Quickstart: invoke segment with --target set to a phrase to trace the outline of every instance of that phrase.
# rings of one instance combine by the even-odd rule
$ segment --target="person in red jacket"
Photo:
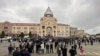
[[[85,56],[83,47],[81,45],[80,50],[80,56]]]

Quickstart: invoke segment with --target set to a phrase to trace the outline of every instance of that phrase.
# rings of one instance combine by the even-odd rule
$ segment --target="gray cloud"
[[[100,6],[97,5],[99,1],[97,2],[94,1],[94,0],[92,0],[92,3],[91,0],[86,2],[88,2],[87,5],[90,5],[85,9],[85,11],[81,11],[80,10],[76,13],[76,17],[74,18],[75,20],[74,20],[75,22],[73,24],[77,25],[77,26],[84,27],[87,29],[95,28],[96,26],[99,26],[100,23],[100,19],[99,19],[100,18]],[[86,5],[84,2],[83,6]],[[76,19],[78,19],[77,21]],[[75,18],[77,18],[75,19]],[[97,1],[97,0],[96,0]],[[78,14],[77,13],[78,13]]]
[[[21,16],[22,17],[28,18],[31,22],[39,22],[40,19],[42,14],[41,11],[44,11],[42,9],[38,8],[32,8],[28,10],[22,9],[17,11],[17,15]]]
[[[100,27],[99,28],[100,24],[99,26],[100,22],[100,1],[98,0],[0,0],[0,21],[4,21],[7,20],[13,22],[38,22],[38,23],[40,22],[40,18],[43,17],[43,14],[48,6],[48,3],[50,7],[54,14],[54,15],[60,23],[62,22],[66,24],[68,24],[72,26],[75,26],[79,28],[83,27],[86,31],[86,32],[90,33],[94,30],[97,30],[96,34],[97,33],[100,31],[99,29]]]

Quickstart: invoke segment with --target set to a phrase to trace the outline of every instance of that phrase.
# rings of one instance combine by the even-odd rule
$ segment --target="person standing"
[[[55,49],[57,47],[58,43],[58,41],[56,41],[55,44]]]
[[[42,43],[41,46],[41,53],[45,54],[44,53],[44,43]]]
[[[67,56],[67,49],[65,45],[63,49],[62,47],[62,56]]]
[[[92,46],[93,44],[93,39],[90,39],[90,42]]]
[[[21,42],[19,45],[20,51],[23,47],[22,43]]]
[[[13,50],[15,49],[13,47],[11,43],[9,47],[8,46],[9,55],[11,55]]]
[[[46,53],[49,53],[49,43],[46,43]]]
[[[81,44],[81,40],[79,38],[78,43],[80,49]]]
[[[32,49],[32,53],[34,53],[34,43],[31,43],[30,48]]]
[[[85,56],[83,47],[81,45],[80,50],[80,56]]]
[[[61,48],[62,47],[58,46],[57,51],[58,56],[61,56]]]
[[[90,43],[89,38],[87,38],[86,41],[89,46]]]
[[[38,53],[41,53],[41,42],[39,42],[38,49]]]
[[[69,51],[70,55],[71,56],[75,56],[76,54],[76,52],[73,45]]]
[[[29,54],[27,47],[26,49],[24,49],[23,53],[22,51],[23,55],[24,56],[31,56],[30,52]]]
[[[53,53],[53,43],[50,43],[50,53]]]
[[[22,47],[24,48],[20,49],[20,55],[23,56],[24,56],[24,53],[23,52],[25,51],[25,47]]]
[[[39,53],[40,50],[38,49],[42,46],[40,46],[40,42],[37,42],[36,45],[36,53]]]
[[[21,56],[20,51],[18,47],[15,48],[17,49],[13,52],[13,56]]]
[[[73,46],[76,52],[77,55],[77,44],[75,42],[74,46]]]
[[[28,51],[31,55],[32,52],[32,49],[30,44],[28,47]]]
[[[39,45],[37,41],[36,43],[36,53],[38,53],[38,45]]]

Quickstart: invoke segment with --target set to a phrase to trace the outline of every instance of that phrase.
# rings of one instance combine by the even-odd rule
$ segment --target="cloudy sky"
[[[48,6],[49,4],[49,6],[53,12],[55,17],[56,17],[59,23],[64,22],[62,23],[68,24],[72,26],[77,27],[80,29],[84,29],[85,31],[86,32],[91,34],[98,33],[100,32],[100,6],[99,7],[100,3],[100,0],[0,0],[0,20],[1,22],[5,21],[16,22],[21,22],[19,23],[23,22],[23,23],[25,22],[30,23],[30,22],[34,23],[38,23],[40,22],[40,18],[44,16],[43,15]]]

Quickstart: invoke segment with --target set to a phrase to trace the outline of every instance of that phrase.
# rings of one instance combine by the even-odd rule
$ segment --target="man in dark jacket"
[[[30,52],[29,54],[27,47],[22,53],[23,55],[21,56],[31,56]]]
[[[21,42],[19,45],[20,51],[23,47],[22,43]]]
[[[53,43],[50,43],[50,53],[53,53]]]
[[[46,43],[46,53],[49,53],[49,45],[50,44]]]
[[[57,48],[57,52],[58,56],[61,56],[61,47],[59,45]]]
[[[56,41],[55,44],[55,49],[57,47],[58,43],[58,41]]]
[[[25,50],[24,46],[21,50],[20,48],[20,52],[21,56],[24,56],[23,53]]]
[[[18,46],[14,52],[13,51],[13,56],[21,56]]]
[[[9,47],[8,46],[9,55],[11,55],[13,50],[15,49],[13,47],[11,43]]]
[[[69,49],[70,56],[75,56],[76,54],[76,52],[73,46],[72,46],[70,50]]]
[[[34,47],[35,43],[31,43],[30,47],[31,47],[33,54],[34,52]]]
[[[74,46],[73,46],[76,52],[77,55],[77,44],[75,42]]]
[[[80,49],[81,44],[81,40],[79,38],[78,43]]]
[[[31,55],[32,52],[32,49],[30,44],[28,47],[28,51]]]
[[[65,45],[63,49],[62,47],[62,56],[67,56],[67,49]]]

